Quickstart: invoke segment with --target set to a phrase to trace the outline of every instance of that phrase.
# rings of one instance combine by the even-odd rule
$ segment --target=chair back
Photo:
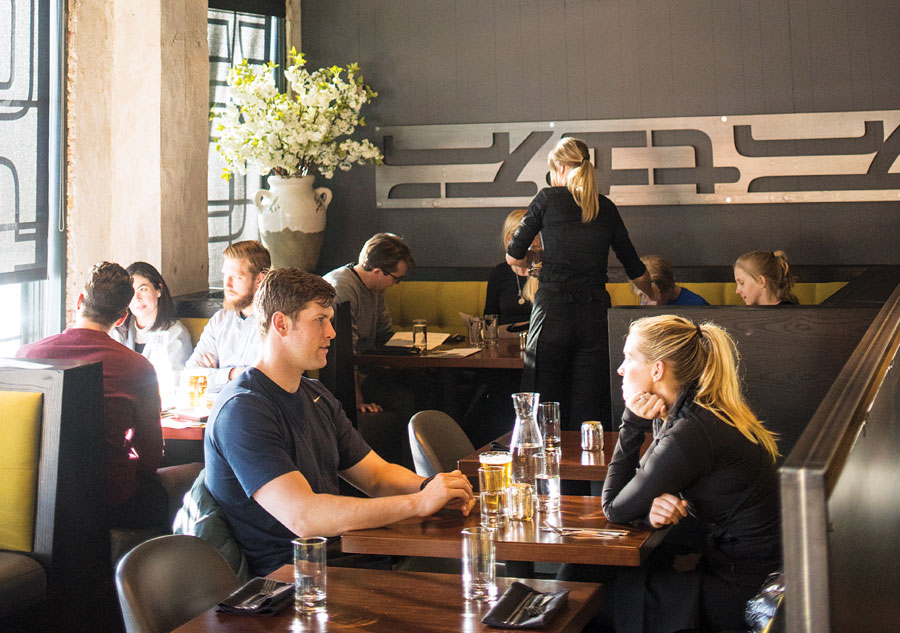
[[[166,535],[141,543],[121,559],[116,569],[116,587],[127,633],[167,633],[207,610],[239,587],[238,578],[223,557],[206,541],[190,535]]]
[[[319,370],[319,379],[322,383],[337,399],[341,404],[346,414],[356,428],[357,422],[357,409],[354,370],[352,334],[352,316],[349,302],[342,302],[334,306],[334,313],[333,324],[336,334],[335,338],[331,341],[326,358],[326,366]]]
[[[457,469],[457,460],[475,451],[473,445],[463,430],[451,416],[443,412],[434,410],[425,410],[413,415],[408,426],[410,445],[416,472],[422,476],[431,476],[441,472],[448,472]]]

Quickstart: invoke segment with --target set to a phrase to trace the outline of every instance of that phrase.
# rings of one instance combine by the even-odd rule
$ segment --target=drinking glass
[[[466,599],[473,600],[491,600],[497,597],[497,591],[495,571],[494,529],[481,526],[462,529],[462,576],[463,594]]]
[[[485,314],[483,317],[483,335],[484,343],[489,346],[497,345],[499,340],[499,334],[498,329],[499,317],[495,314]]]
[[[545,449],[548,451],[558,451],[560,447],[560,406],[558,402],[544,402],[539,405],[539,422],[543,436]]]
[[[473,317],[467,322],[468,343],[469,347],[484,348],[483,331],[483,319],[480,317]]]
[[[326,549],[327,539],[323,537],[306,537],[293,540],[294,560],[295,604],[295,611],[302,613],[313,613],[325,610],[326,600]]]
[[[413,319],[413,347],[424,353],[427,349],[427,319]]]
[[[560,477],[559,462],[560,454],[556,451],[547,451],[533,455],[536,486],[536,495],[538,511],[543,513],[557,511],[560,506]]]
[[[480,502],[481,526],[492,528],[503,527],[506,522],[503,500],[506,491],[492,490],[479,492]]]
[[[499,465],[483,465],[478,469],[481,509],[481,524],[487,527],[500,527],[504,525],[506,520],[504,498],[508,479],[505,466]]]
[[[533,518],[534,502],[533,489],[531,485],[526,483],[511,483],[507,490],[507,510],[509,518],[516,521],[529,521]]]
[[[503,478],[501,488],[505,490],[509,485],[511,481],[511,469],[512,457],[510,452],[506,451],[489,451],[479,454],[479,462],[481,467],[494,465],[503,467]]]
[[[583,451],[602,451],[604,446],[604,433],[601,421],[586,421],[582,423],[581,432],[581,447]]]
[[[519,347],[520,351],[526,351],[527,347],[528,334],[527,330],[519,333]]]

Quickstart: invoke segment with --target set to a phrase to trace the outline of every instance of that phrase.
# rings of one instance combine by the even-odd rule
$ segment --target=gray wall
[[[302,0],[302,44],[311,68],[359,60],[367,81],[381,96],[363,112],[369,124],[365,131],[379,142],[375,125],[400,125],[819,112],[895,109],[900,107],[900,1],[883,0]],[[639,253],[664,253],[678,265],[730,265],[739,253],[757,248],[786,250],[796,265],[900,263],[900,203],[833,203],[711,206],[625,207],[621,210]],[[497,237],[507,209],[394,210],[374,208],[374,168],[357,167],[325,184],[335,190],[320,267],[327,269],[354,258],[363,240],[378,230],[393,231],[408,237],[420,267],[489,266],[501,260]]]

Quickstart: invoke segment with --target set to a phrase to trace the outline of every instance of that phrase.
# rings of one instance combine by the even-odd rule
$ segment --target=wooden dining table
[[[463,369],[521,369],[525,366],[523,354],[520,350],[518,339],[499,339],[498,345],[486,346],[467,356],[449,356],[442,353],[450,350],[464,348],[466,344],[442,345],[426,353],[413,355],[380,354],[376,352],[370,352],[354,354],[354,362],[358,367],[375,366],[402,369],[452,368]]]
[[[169,417],[161,418],[162,435],[164,440],[181,440],[202,441],[206,425],[205,423],[193,423],[186,426],[182,423]]]
[[[561,563],[572,562],[600,565],[639,566],[649,555],[664,535],[664,531],[614,524],[607,521],[603,513],[599,497],[562,495],[560,511],[547,514],[535,514],[531,521],[508,521],[505,527],[499,528],[495,536],[496,556],[500,560]],[[434,515],[422,518],[412,518],[382,527],[346,532],[341,536],[341,549],[348,553],[456,558],[461,556],[461,529],[480,525],[479,509],[477,504],[467,518],[458,510],[442,510]],[[627,531],[627,535],[617,538],[589,538],[559,535],[542,527],[545,520],[555,525],[567,527],[608,528]]]
[[[473,633],[514,630],[488,627],[480,622],[491,606],[483,602],[466,601],[462,596],[461,577],[457,574],[443,574],[329,567],[327,573],[327,600],[325,613],[307,615],[295,613],[291,604],[275,616],[250,616],[217,613],[213,607],[176,629],[173,633],[317,633],[359,631],[374,633],[395,633],[409,631],[420,633]],[[593,583],[527,579],[522,581],[539,592],[569,591],[567,602],[540,632],[545,633],[579,633],[601,606],[601,586]],[[286,565],[270,574],[270,578],[286,582],[293,582],[293,566]],[[513,578],[497,578],[499,594],[517,579]]]

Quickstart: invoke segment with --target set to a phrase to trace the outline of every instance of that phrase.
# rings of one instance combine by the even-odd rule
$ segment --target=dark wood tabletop
[[[501,339],[497,345],[486,347],[468,356],[460,357],[450,357],[432,353],[411,356],[370,353],[354,354],[354,363],[359,366],[378,366],[413,369],[434,368],[502,369],[522,369],[524,365],[523,356],[519,349],[519,343],[517,339]],[[465,344],[440,346],[434,351],[466,347]]]
[[[454,574],[440,574],[328,567],[326,615],[297,615],[290,605],[278,615],[257,617],[216,613],[214,607],[176,629],[174,633],[244,633],[281,632],[288,633],[341,631],[365,631],[373,633],[394,633],[406,631],[421,633],[444,633],[506,631],[511,629],[494,629],[482,624],[481,620],[491,607],[486,603],[463,600],[460,575]],[[598,584],[527,579],[522,581],[536,590],[546,592],[569,589],[568,601],[544,629],[541,633],[578,633],[599,608],[601,588]],[[293,582],[293,567],[287,564],[269,576],[281,581]],[[497,578],[497,585],[501,594],[516,578]]]
[[[561,444],[560,477],[564,480],[593,481],[601,481],[605,480],[608,465],[612,457],[618,437],[618,432],[604,432],[604,447],[602,451],[581,451],[580,433],[576,431],[562,431],[560,436]],[[459,460],[458,465],[460,470],[468,476],[475,477],[479,466],[478,455],[483,452],[493,450],[489,444],[480,448],[475,452]],[[509,446],[511,431],[494,441]],[[652,439],[649,434],[640,453],[645,451]]]
[[[527,522],[509,521],[507,526],[499,530],[496,539],[496,557],[502,560],[563,563],[564,562],[604,565],[639,566],[663,536],[663,531],[637,528],[609,523],[603,515],[600,497],[565,496],[561,498],[561,510],[548,516],[553,524],[568,527],[581,527],[627,529],[629,534],[621,538],[607,539],[564,537],[540,529],[541,523],[548,515],[535,513],[535,518]],[[477,504],[468,518],[457,511],[443,510],[433,516],[409,519],[380,528],[353,531],[342,534],[341,545],[343,552],[373,554],[457,558],[461,556],[460,530],[480,524],[479,508]]]

